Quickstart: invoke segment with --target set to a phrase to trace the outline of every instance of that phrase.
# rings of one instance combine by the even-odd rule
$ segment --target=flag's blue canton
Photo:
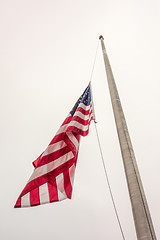
[[[73,116],[80,103],[82,103],[86,105],[87,106],[89,106],[91,101],[91,97],[90,86],[88,86],[85,90],[84,92],[77,101],[70,113],[72,116]]]

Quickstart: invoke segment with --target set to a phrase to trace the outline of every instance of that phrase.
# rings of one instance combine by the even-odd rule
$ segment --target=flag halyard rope
[[[92,88],[91,83],[93,75],[93,73],[94,69],[97,56],[98,49],[99,45],[99,40],[97,46],[97,47],[94,60],[92,69],[91,73],[90,82],[90,89],[91,93],[92,109],[93,117],[96,133],[97,138],[100,152],[101,157],[104,170],[109,191],[111,198],[113,206],[118,223],[122,237],[123,240],[126,240],[124,234],[120,220],[116,206],[112,191],[109,179],[106,168],[105,164],[102,150],[100,142],[100,140],[98,132],[96,119],[95,114],[93,99]]]
[[[121,233],[123,240],[125,240],[125,238],[124,234],[120,220],[117,209],[115,203],[115,202],[112,191],[109,179],[106,168],[105,164],[102,150],[99,137],[97,128],[97,124],[98,123],[94,122],[95,123],[95,127],[97,138],[100,151],[102,161],[105,174],[107,183],[109,190],[109,191],[111,198],[113,206],[116,216],[118,223]]]

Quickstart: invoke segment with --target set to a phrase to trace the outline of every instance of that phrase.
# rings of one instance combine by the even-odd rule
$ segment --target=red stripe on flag
[[[53,179],[48,182],[48,188],[49,192],[50,202],[58,201],[58,195],[56,181],[54,177]]]
[[[78,107],[76,111],[77,112],[78,111],[85,115],[88,115],[90,111],[90,109],[88,110],[83,109],[82,107]]]
[[[85,131],[82,130],[74,126],[70,126],[69,128],[68,126],[68,131],[71,131],[77,134],[80,134],[81,136],[85,136],[89,133],[89,129],[88,129]]]
[[[32,163],[35,168],[38,166],[39,162],[41,159],[41,157],[43,153]]]
[[[37,167],[39,167],[43,165],[58,159],[58,158],[71,151],[69,147],[67,146],[63,148],[52,153],[48,155],[43,156],[40,160]]]
[[[88,125],[89,123],[89,118],[88,120],[84,120],[78,116],[74,116],[72,119],[72,121],[75,121],[84,125]]]
[[[39,194],[39,188],[38,187],[30,191],[30,202],[31,206],[33,206],[40,205]]]
[[[62,132],[62,133],[55,135],[55,136],[52,140],[49,145],[54,144],[56,142],[63,140],[65,133],[66,132]]]
[[[71,121],[72,117],[71,114],[70,116],[66,118],[61,126],[62,126],[69,123]]]
[[[73,134],[77,140],[79,143],[80,141],[80,135],[73,132]]]
[[[21,198],[19,197],[14,207],[15,208],[20,208],[21,206]]]
[[[69,174],[69,170],[68,169],[64,172],[63,177],[64,175],[64,186],[66,194],[69,199],[71,199],[72,193],[72,186],[70,180]]]

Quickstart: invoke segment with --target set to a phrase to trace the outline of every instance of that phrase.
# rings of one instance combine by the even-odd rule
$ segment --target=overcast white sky
[[[99,35],[103,34],[107,51],[118,88],[129,129],[139,168],[157,236],[160,240],[159,216],[160,190],[159,191],[160,171],[160,71],[159,65],[160,47],[160,2],[156,0],[88,0],[70,0],[66,1],[58,0],[0,0],[0,86],[1,122],[1,146],[0,157],[1,161],[0,180],[1,197],[0,236],[2,240],[54,239],[58,240],[67,239],[73,240],[122,239],[118,226],[105,178],[93,123],[90,129],[90,134],[81,140],[80,149],[76,173],[72,200],[25,209],[13,209],[14,204],[33,171],[32,163],[44,150],[75,103],[89,82]],[[136,238],[122,162],[105,74],[102,52],[99,46],[93,77],[93,90],[98,127],[101,143],[110,181],[126,240],[135,240]]]

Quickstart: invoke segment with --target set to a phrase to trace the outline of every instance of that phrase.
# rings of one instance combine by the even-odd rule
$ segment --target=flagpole
[[[135,157],[127,126],[125,118],[121,104],[118,92],[110,64],[106,51],[104,43],[104,39],[102,35],[99,38],[101,42],[102,49],[107,78],[110,94],[114,115],[120,145],[126,177],[127,181],[129,194],[131,202],[133,216],[137,237],[138,240],[156,240],[156,237],[152,221],[147,202],[143,188]]]

